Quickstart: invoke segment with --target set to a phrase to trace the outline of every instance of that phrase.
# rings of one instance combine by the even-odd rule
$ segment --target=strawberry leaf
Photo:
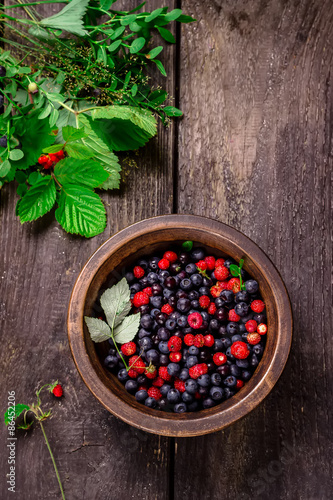
[[[88,329],[90,334],[91,339],[95,342],[102,342],[109,339],[111,336],[111,330],[107,323],[97,318],[87,317],[85,316],[84,318]]]
[[[139,328],[140,324],[140,312],[126,317],[123,321],[114,331],[114,338],[117,343],[123,344],[128,342],[132,340],[135,336]]]
[[[14,420],[19,416],[20,416],[23,411],[31,409],[27,405],[23,404],[19,404],[12,407],[8,408],[4,415],[5,425],[7,426],[12,420],[13,418]]]
[[[229,269],[232,275],[235,277],[239,276],[240,272],[240,268],[236,265],[232,264],[233,265],[230,265]]]
[[[105,291],[102,295],[100,299],[100,303],[104,311],[107,321],[111,328],[118,326],[129,312],[132,306],[130,300],[130,289],[125,277],[120,282]]]
[[[56,192],[55,183],[52,177],[48,176],[42,178],[33,185],[20,201],[18,212],[20,218],[20,222],[22,223],[35,220],[50,211],[54,204],[56,199]]]
[[[54,170],[54,174],[61,185],[65,186],[69,184],[74,185],[81,185],[90,188],[95,188],[108,179],[108,174],[99,162],[91,160],[82,160],[71,158],[65,158],[57,163]]]
[[[63,138],[66,143],[76,141],[84,137],[87,135],[83,127],[78,129],[72,126],[66,125],[68,126],[66,126],[62,128],[62,132]]]

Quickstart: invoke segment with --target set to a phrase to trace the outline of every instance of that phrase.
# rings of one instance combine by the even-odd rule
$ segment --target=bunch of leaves
[[[181,110],[165,104],[169,97],[166,91],[151,84],[147,74],[147,64],[154,64],[165,77],[163,62],[158,58],[163,46],[152,47],[152,38],[154,33],[170,43],[176,42],[167,26],[173,21],[184,23],[193,22],[192,17],[183,15],[181,9],[160,8],[150,12],[139,12],[145,3],[130,11],[113,10],[114,0],[73,0],[47,3],[67,3],[58,14],[42,20],[35,8],[41,1],[23,3],[21,0],[10,5],[11,9],[24,9],[29,18],[21,18],[8,15],[7,6],[0,6],[0,23],[14,36],[0,39],[23,57],[18,61],[9,50],[1,52],[0,59],[0,91],[7,105],[0,119],[0,186],[15,179],[19,184],[17,191],[20,197],[16,211],[22,223],[41,217],[57,203],[56,218],[66,231],[90,237],[103,232],[106,222],[105,208],[94,189],[115,189],[119,188],[121,168],[115,152],[135,150],[144,145],[157,133],[156,115],[165,123],[173,116],[181,116]],[[41,153],[52,154],[59,148],[65,150],[66,158],[48,173],[37,163]]]
[[[5,425],[11,428],[18,417],[19,418],[23,413],[23,422],[15,427],[20,429],[28,430],[33,425],[34,421],[38,422],[43,434],[45,442],[51,457],[56,475],[63,500],[65,500],[65,497],[60,477],[55,460],[54,456],[52,451],[42,423],[44,421],[52,415],[51,410],[44,411],[41,407],[41,399],[40,395],[42,390],[47,389],[51,394],[54,389],[59,384],[58,380],[53,383],[44,385],[36,391],[37,402],[30,404],[17,404],[13,407],[9,407],[5,413],[4,416]],[[33,417],[33,419],[28,421],[27,419],[28,415]],[[13,436],[14,431],[9,433]]]
[[[231,264],[229,268],[229,269],[231,273],[234,277],[238,277],[240,281],[240,290],[246,290],[244,283],[243,283],[241,271],[244,263],[244,259],[240,259],[239,264],[238,266],[234,264]]]
[[[130,289],[126,279],[124,277],[120,282],[105,291],[100,298],[100,303],[105,315],[106,321],[99,318],[89,317],[84,318],[90,334],[91,338],[94,342],[103,342],[111,338],[127,370],[130,369],[117,345],[127,343],[134,339],[140,325],[140,313],[128,315],[131,310],[132,306],[130,298]]]

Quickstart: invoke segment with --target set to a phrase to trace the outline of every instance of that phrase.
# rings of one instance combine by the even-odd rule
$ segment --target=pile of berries
[[[231,276],[229,266],[236,263],[230,258],[226,260],[209,255],[201,248],[195,248],[190,252],[166,251],[163,256],[156,256],[140,259],[131,271],[125,275],[130,287],[134,312],[141,311],[140,329],[134,340],[121,346],[121,352],[130,368],[128,372],[110,339],[111,348],[105,360],[106,367],[115,372],[127,391],[133,394],[137,400],[148,407],[179,413],[195,411],[210,408],[235,395],[252,376],[263,354],[267,329],[264,303],[259,293],[259,284],[241,270],[246,290],[240,290],[240,279]]]
[[[52,167],[62,159],[65,157],[64,151],[60,149],[60,151],[56,153],[51,153],[46,155],[41,155],[38,160],[38,163],[43,166],[44,169],[49,169]]]

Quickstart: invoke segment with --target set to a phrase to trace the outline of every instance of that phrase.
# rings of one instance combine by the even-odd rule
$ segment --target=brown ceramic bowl
[[[78,277],[71,296],[68,314],[68,332],[70,344],[75,363],[86,385],[95,396],[109,411],[129,424],[149,432],[169,436],[191,436],[202,435],[222,429],[244,416],[257,406],[269,393],[281,375],[289,354],[292,334],[292,314],[287,291],[279,274],[270,260],[257,245],[241,233],[222,223],[206,218],[188,215],[166,215],[141,221],[119,232],[106,241],[92,256],[86,264]],[[244,268],[253,277],[259,281],[261,294],[266,304],[268,323],[268,330],[266,346],[263,357],[253,376],[235,396],[210,409],[184,414],[168,413],[147,408],[126,391],[123,386],[102,364],[108,348],[108,343],[94,344],[91,340],[84,322],[84,315],[90,316],[98,298],[101,288],[109,286],[119,280],[122,271],[141,256],[151,254],[156,251],[166,249],[170,243],[192,240],[207,249],[216,256],[231,256],[237,261],[244,257]]]

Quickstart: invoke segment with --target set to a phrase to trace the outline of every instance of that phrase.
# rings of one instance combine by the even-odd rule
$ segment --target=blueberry
[[[154,349],[151,349],[146,352],[146,359],[149,364],[150,362],[155,365],[159,363],[159,355],[158,351]]]
[[[193,285],[190,279],[188,278],[184,278],[180,283],[180,288],[185,291],[190,291],[192,289]]]
[[[208,409],[216,405],[215,401],[211,398],[209,397],[204,399],[202,404],[204,409]]]
[[[260,344],[256,344],[258,345],[253,346],[253,353],[257,355],[257,356],[261,356],[263,352],[263,346]]]
[[[6,68],[4,66],[0,66],[0,77],[5,77],[6,75]]]
[[[198,389],[198,385],[196,381],[190,378],[191,379],[186,380],[185,383],[185,387],[186,391],[190,394],[194,394],[196,393]]]
[[[200,293],[196,290],[192,290],[188,293],[188,297],[190,301],[194,300],[199,299],[200,295]]]
[[[188,411],[193,412],[197,410],[198,408],[198,402],[196,401],[191,402],[193,403],[188,404]]]
[[[174,296],[174,292],[171,290],[169,290],[165,288],[163,290],[163,298],[164,296],[167,300],[171,297]]]
[[[137,265],[141,267],[146,271],[148,268],[148,261],[144,259],[140,259],[137,264]]]
[[[176,321],[172,319],[169,318],[165,323],[165,327],[170,331],[176,330],[175,329],[177,325]]]
[[[247,381],[251,378],[252,374],[249,370],[243,370],[241,376],[241,377],[243,381]]]
[[[162,312],[156,314],[155,319],[159,326],[160,325],[164,325],[167,319],[168,319],[168,315]]]
[[[174,262],[170,265],[169,271],[171,272],[169,273],[174,275],[181,271],[181,267],[179,262]]]
[[[169,364],[170,360],[168,355],[166,354],[160,354],[160,365],[163,366],[167,366]]]
[[[157,401],[153,398],[152,397],[148,397],[145,401],[144,403],[147,407],[155,409],[157,405]]]
[[[137,392],[138,384],[135,380],[129,379],[131,380],[127,380],[125,384],[125,388],[128,392],[133,393]]]
[[[220,336],[222,336],[226,335],[227,332],[226,325],[221,325],[219,329],[219,332],[218,332]]]
[[[158,345],[158,347],[161,353],[165,354],[169,354],[168,342],[166,341],[160,341]]]
[[[184,336],[188,334],[194,334],[196,333],[195,330],[194,330],[190,327],[189,326],[184,328],[183,327],[183,332]]]
[[[176,279],[174,277],[168,276],[170,277],[165,278],[164,283],[164,285],[167,289],[172,290],[176,287]]]
[[[218,386],[212,386],[209,393],[211,397],[214,401],[218,401],[222,400],[223,396],[224,396],[224,392],[222,388]]]
[[[134,294],[140,291],[141,291],[141,287],[139,283],[134,283],[130,288],[130,292]]]
[[[252,354],[250,358],[250,365],[251,367],[255,367],[259,364],[259,360],[256,354]]]
[[[185,413],[187,411],[187,407],[185,403],[186,402],[181,402],[177,404],[175,404],[174,408],[174,412],[177,413]]]
[[[240,321],[245,324],[248,321],[253,318],[253,314],[251,311],[248,315],[241,317]]]
[[[193,402],[194,398],[192,394],[191,394],[186,391],[184,392],[183,392],[181,396],[183,401],[188,404]]]
[[[181,338],[182,340],[184,337],[184,335],[181,329],[176,329],[176,330],[172,332],[173,337],[174,336],[177,336]]]
[[[208,373],[212,373],[216,368],[216,367],[215,363],[211,360],[206,362],[208,370]]]
[[[166,270],[159,270],[158,274],[160,282],[164,283],[165,280],[168,276],[169,278],[170,273]]]
[[[143,390],[140,390],[135,393],[135,397],[138,402],[142,402],[146,400],[148,398],[148,394],[147,391]]]
[[[119,370],[119,371],[117,375],[119,381],[121,382],[125,382],[129,378],[128,373],[126,369],[123,369]]]
[[[177,389],[173,388],[172,388],[168,391],[167,396],[167,400],[171,403],[177,403],[179,402],[181,398],[180,393]]]
[[[236,377],[232,375],[230,375],[223,382],[226,387],[232,388],[236,387],[237,381]]]
[[[221,376],[222,377],[228,376],[230,373],[230,366],[228,364],[224,364],[224,365],[217,367],[216,370]]]
[[[187,317],[185,315],[181,315],[177,320],[177,325],[182,328],[186,326],[187,324]]]
[[[183,252],[179,254],[179,260],[181,264],[186,265],[190,262],[190,258],[188,253],[184,252]]]
[[[214,315],[214,318],[220,321],[224,321],[228,319],[228,315],[227,310],[223,307],[224,308],[217,309]]]
[[[187,293],[183,290],[179,289],[180,290],[177,290],[176,294],[176,298],[178,299],[185,298],[189,298]],[[191,298],[190,300],[192,300]]]
[[[170,332],[167,328],[163,327],[162,327],[158,329],[157,333],[158,339],[162,341],[166,341],[169,340],[170,336]],[[161,352],[163,352],[162,350]]]
[[[226,354],[228,358],[232,360],[235,359],[233,355],[231,353],[231,349],[230,347],[226,350]]]
[[[244,291],[240,291],[236,293],[235,298],[235,302],[238,303],[244,302],[247,303],[250,301],[250,296],[248,292]]]
[[[249,361],[246,359],[237,359],[236,361],[236,365],[241,368],[246,369],[249,367]]]
[[[227,334],[231,335],[235,335],[238,334],[239,330],[238,324],[234,322],[229,322],[227,325]]]
[[[148,331],[143,328],[140,328],[139,332],[138,330],[138,338],[141,339],[147,336],[149,336],[153,333],[150,331]]]
[[[222,343],[222,351],[224,351],[229,347],[231,347],[232,343],[231,339],[227,337],[223,337],[220,339]]]
[[[151,287],[153,296],[158,296],[162,295],[163,291],[163,290],[162,286],[158,283],[154,283]]]
[[[182,298],[178,300],[177,305],[177,310],[182,313],[186,313],[190,310],[191,306],[191,302],[187,299],[186,298]]]
[[[239,333],[242,334],[246,332],[247,334],[247,332],[246,328],[244,324],[239,324]]]
[[[125,275],[125,279],[127,280],[128,284],[130,284],[134,282],[135,281],[135,277],[133,273],[131,272],[127,272]],[[1,144],[1,139],[3,138],[0,138],[0,146]]]
[[[199,357],[200,362],[206,362],[211,359],[212,355],[210,349],[205,347],[200,350]]]
[[[220,296],[224,301],[226,303],[232,303],[234,300],[234,293],[230,290],[225,289],[225,290],[222,291]]]
[[[151,316],[150,312],[150,308],[148,304],[147,305],[143,305],[138,308],[140,313],[142,314],[140,315],[146,315]]]
[[[189,263],[191,264],[188,264],[185,268],[186,273],[190,275],[191,275],[197,272],[197,268],[195,264],[193,263]]]
[[[161,309],[161,308],[163,304],[162,296],[154,296],[154,295],[149,299],[150,301],[150,303],[154,308]]]
[[[215,339],[213,349],[215,352],[219,352],[222,351],[223,347],[224,347],[222,339]]]
[[[145,376],[145,375],[142,374],[138,376],[136,380],[139,386],[140,385],[145,384],[147,380]]]
[[[141,316],[141,320],[140,323],[141,327],[145,329],[146,330],[150,330],[152,329],[154,320],[153,319],[149,314],[145,314]]]
[[[202,248],[198,247],[193,249],[192,250],[190,254],[191,258],[191,259],[195,261],[196,262],[205,258],[205,250]]]
[[[191,308],[195,310],[198,310],[200,307],[199,301],[197,300],[192,300],[191,303]]]
[[[180,365],[176,363],[169,363],[167,367],[167,370],[170,376],[178,376],[180,372]]]
[[[247,315],[249,311],[249,305],[244,302],[240,302],[235,305],[235,310],[236,314],[237,314],[241,317],[247,316]]]
[[[197,347],[193,345],[189,347],[188,351],[190,355],[197,356],[199,353],[199,348],[197,348]]]
[[[225,268],[226,266],[228,270],[230,266],[230,265],[235,264],[235,261],[233,259],[229,258],[225,260],[224,264]]]
[[[180,271],[177,275],[178,280],[179,278],[179,282],[186,277],[187,277],[186,271],[184,270]]]
[[[250,280],[245,281],[244,286],[245,284],[246,291],[250,294],[254,294],[258,292],[259,288],[258,282],[252,279]]]
[[[232,343],[240,341],[243,341],[243,339],[241,335],[237,334],[235,335],[233,335],[231,339]]]
[[[189,377],[189,369],[185,368],[184,368],[180,371],[179,375],[179,379],[185,382]]]
[[[157,314],[161,311],[159,309],[155,308],[154,308],[150,311],[151,316],[154,318],[155,318],[156,314]]]
[[[220,374],[218,373],[213,373],[211,376],[211,384],[215,386],[217,386],[221,384],[222,378]]]
[[[205,295],[209,296],[210,294],[210,288],[205,286],[203,286],[199,288],[199,294],[200,296]]]
[[[164,383],[160,389],[160,391],[162,395],[162,396],[166,397],[168,392],[172,388],[170,384],[166,383]]]
[[[217,297],[215,300],[215,304],[218,309],[224,306],[225,304],[225,302],[221,297]]]
[[[206,374],[200,375],[197,380],[198,384],[202,387],[209,387],[209,386],[211,382],[211,378],[209,374],[208,373]]]
[[[186,367],[189,368],[190,368],[196,365],[197,363],[198,365],[198,358],[195,356],[189,356],[186,361]]]
[[[152,269],[154,271],[159,269],[158,267],[158,263],[160,260],[160,258],[156,256],[150,258],[148,263],[151,270]]]
[[[139,282],[142,288],[146,288],[148,285],[148,278],[145,276],[139,280]]]
[[[266,319],[266,318],[265,314],[261,313],[258,313],[253,315],[253,319],[259,324],[261,323],[265,323]]]
[[[226,399],[228,399],[233,396],[235,395],[235,391],[228,387],[225,387],[224,391],[224,395]]]
[[[209,325],[210,330],[215,331],[217,331],[219,329],[220,325],[218,320],[213,318],[213,319],[210,320]]]
[[[109,355],[105,358],[104,363],[107,368],[111,369],[117,366],[119,361],[117,357],[118,356],[113,355]]]
[[[190,278],[194,286],[199,287],[202,283],[203,280],[201,275],[197,273],[193,273]]]
[[[177,320],[176,321],[177,323],[178,318],[182,315],[177,311],[175,311],[169,314],[169,319]]]
[[[237,378],[239,378],[241,375],[241,371],[240,367],[239,367],[235,364],[231,364],[230,367],[230,371],[231,375]]]
[[[201,315],[204,321],[209,322],[211,318],[211,316],[205,311],[201,311]]]
[[[160,410],[166,410],[168,406],[168,402],[166,398],[161,398],[161,399],[157,401],[157,409]]]

